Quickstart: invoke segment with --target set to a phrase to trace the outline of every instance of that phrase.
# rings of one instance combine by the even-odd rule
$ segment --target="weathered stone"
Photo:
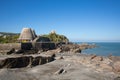
[[[91,59],[93,59],[98,56],[95,55],[92,55]]]
[[[114,62],[113,67],[113,68],[115,71],[116,72],[120,72],[120,62],[118,61],[116,62]]]
[[[62,47],[61,50],[61,52],[65,52],[70,51],[70,48],[68,47]]]
[[[93,56],[91,59],[94,61],[103,61],[103,57],[99,56]]]
[[[114,79],[115,80],[120,80],[120,76],[119,76]]]
[[[34,56],[30,55],[24,55],[22,56],[11,56],[7,58],[0,58],[0,68],[19,68],[26,67],[30,67],[43,64],[50,62],[54,60],[54,55],[43,55],[45,56],[37,55]]]
[[[114,62],[119,61],[120,61],[120,57],[118,56],[108,56],[108,58]]]
[[[57,53],[60,53],[61,51],[60,47],[59,49],[58,47],[56,50]]]
[[[11,54],[15,52],[15,48],[12,48],[11,50],[7,52],[7,54]]]
[[[5,64],[6,59],[2,59],[1,61],[0,59],[0,68],[3,68]]]
[[[28,57],[26,56],[22,57],[19,57],[7,58],[5,63],[4,67],[9,68],[18,68],[25,67],[29,65],[29,57],[32,57],[30,56]]]
[[[39,54],[43,52],[43,50],[39,50],[37,53]]]
[[[31,50],[33,47],[31,42],[27,42],[25,43],[21,43],[21,49],[26,50]]]
[[[65,70],[63,68],[59,69],[59,70],[54,73],[56,74],[61,74],[66,73],[66,70]]]
[[[62,49],[58,48],[53,50],[48,50],[47,53],[50,54],[55,54],[61,52],[61,50]]]
[[[43,57],[37,56],[39,57],[34,57],[32,61],[32,66],[35,66],[41,64],[41,60],[43,60],[41,58]]]
[[[113,67],[107,64],[102,64],[101,62],[100,67],[105,70],[112,71],[113,68],[111,68]]]
[[[24,52],[24,50],[21,49],[14,52],[17,54],[25,53]]]
[[[75,53],[81,53],[81,49],[79,48],[75,49],[72,51]]]
[[[51,50],[56,48],[54,41],[53,43],[51,42],[36,42],[35,44],[34,42],[34,47],[35,45],[34,49],[46,51]]]
[[[59,60],[64,59],[63,56],[59,56],[61,57],[55,57],[56,60]]]

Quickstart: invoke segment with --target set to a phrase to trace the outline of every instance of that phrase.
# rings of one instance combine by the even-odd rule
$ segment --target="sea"
[[[82,53],[87,54],[95,54],[101,56],[107,56],[111,55],[116,56],[120,56],[120,42],[87,42],[87,44],[94,44],[98,47],[90,49],[82,50]],[[76,42],[74,43],[81,44],[82,44],[82,42]]]

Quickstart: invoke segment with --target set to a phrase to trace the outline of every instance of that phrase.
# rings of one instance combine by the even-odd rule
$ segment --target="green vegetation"
[[[11,35],[9,36],[15,35],[19,35],[19,33],[15,33],[5,32],[0,32],[1,35],[8,35],[6,36]]]
[[[19,36],[19,34],[10,33],[6,33],[0,32],[1,36],[0,34],[0,43],[16,43]]]
[[[68,38],[66,36],[57,34],[55,33],[50,33],[47,35],[42,35],[42,37],[47,37],[48,38],[53,42],[69,42]]]
[[[40,39],[40,41],[49,41],[49,40],[53,42],[69,42],[68,38],[66,36],[57,34],[55,33],[50,33],[48,34],[42,35]],[[20,34],[12,33],[5,33],[1,32],[3,33],[0,32],[1,36],[0,34],[0,43],[14,43],[18,42],[18,39]]]

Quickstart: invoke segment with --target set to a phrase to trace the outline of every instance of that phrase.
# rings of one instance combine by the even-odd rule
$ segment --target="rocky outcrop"
[[[95,45],[83,44],[78,44],[80,45],[71,43],[65,44],[61,44],[63,43],[57,44],[58,43],[53,43],[49,42],[51,43],[45,43],[47,42],[44,43],[35,42],[31,43],[23,43],[19,44],[19,48],[14,47],[16,46],[11,47],[11,50],[9,46],[9,49],[5,48],[7,49],[4,49],[4,51],[0,50],[1,55],[3,52],[6,56],[7,53],[7,55],[14,54],[40,54],[41,52],[52,51],[53,52],[54,50],[54,53],[71,52],[72,53],[82,53],[80,52],[84,49],[92,48],[96,46]],[[21,45],[21,50],[20,48]],[[3,49],[2,47],[1,49]]]
[[[81,50],[94,48],[97,47],[95,44],[91,44],[84,43],[80,44],[79,45],[79,46]]]
[[[68,44],[60,46],[60,48],[58,48],[62,51],[60,52],[70,52],[77,53],[81,53],[81,49],[80,49],[79,45],[75,44]]]
[[[88,67],[95,69],[97,71],[101,71],[99,72],[104,71],[108,71],[112,72],[113,70],[113,63],[112,65],[113,61],[106,57],[99,56],[95,55],[90,55],[80,54],[80,56],[69,57],[65,58],[65,56],[63,56],[65,61],[71,61],[77,64],[81,64]],[[118,69],[119,69],[119,65],[118,67],[115,68]]]
[[[86,44],[76,44],[70,43],[68,44],[59,45],[57,46],[60,50],[60,52],[68,52],[77,53],[81,53],[82,50],[96,47],[96,45]]]
[[[115,80],[120,80],[120,76],[119,76],[114,79]]]
[[[111,65],[103,63],[102,62],[99,66],[104,70],[112,71],[113,69]]]
[[[35,49],[29,50],[24,50],[22,49],[16,50],[13,48],[6,53],[7,55],[14,54],[22,54],[26,55],[27,53],[27,55],[32,54],[41,54],[37,52],[39,51],[37,50],[33,50]]]
[[[103,58],[104,57],[100,56],[93,55],[91,58],[92,61],[103,61]]]
[[[111,67],[112,66],[113,67],[113,71],[119,73],[120,73],[120,57],[118,56],[113,56],[111,55],[107,57],[112,61]]]
[[[116,72],[120,72],[120,61],[116,61],[118,62],[114,62],[113,67],[114,71]]]
[[[15,68],[28,67],[32,67],[38,65],[44,64],[50,62],[54,60],[54,56],[52,55],[25,55],[21,56],[13,56],[5,58],[0,58],[0,68]]]

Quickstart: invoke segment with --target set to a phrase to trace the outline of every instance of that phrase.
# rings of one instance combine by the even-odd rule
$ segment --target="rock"
[[[115,80],[120,80],[120,76],[119,76],[114,79]]]
[[[24,50],[20,49],[20,50],[15,51],[16,54],[24,53]]]
[[[43,54],[45,55],[34,55],[36,56],[30,55],[24,55],[20,56],[22,55],[18,56],[12,56],[0,58],[0,69],[3,68],[16,68],[29,67],[40,65],[50,62],[54,60],[54,55],[47,55]]]
[[[93,59],[98,56],[95,55],[92,55],[91,59]]]
[[[63,45],[61,46],[59,51],[62,52],[70,52],[77,53],[81,53],[81,49],[80,49],[79,45],[75,44],[65,44],[67,45]]]
[[[94,61],[103,61],[103,57],[99,56],[94,56],[90,58]]]
[[[108,56],[108,58],[114,62],[119,61],[120,61],[120,56]]]
[[[6,60],[7,59],[2,59],[4,60],[0,60],[0,68],[3,68],[5,64]]]
[[[48,50],[47,53],[48,53],[57,54],[55,53],[60,53],[61,51],[61,49],[60,48],[56,48],[58,49]]]
[[[120,62],[118,61],[116,62],[114,62],[113,67],[114,71],[116,72],[120,72]]]
[[[61,51],[60,47],[59,49],[58,47],[56,50],[57,53],[60,53]]]
[[[112,71],[113,68],[111,68],[113,67],[107,64],[102,63],[104,64],[102,64],[101,62],[100,67],[105,70]]]
[[[75,53],[81,53],[81,49],[79,48],[75,49],[72,51]]]
[[[45,60],[43,61],[41,56],[37,56],[39,57],[35,57],[33,58],[31,66],[35,66],[41,64],[41,60],[42,60],[44,65],[45,61],[44,63]]]
[[[61,57],[55,57],[56,60],[59,60],[64,59],[63,56],[59,56]]]
[[[43,50],[39,50],[37,53],[39,54],[43,52]]]
[[[66,70],[65,70],[63,68],[59,69],[59,70],[54,73],[56,74],[61,74],[66,73]]]
[[[0,67],[1,68],[17,68],[26,67],[29,63],[29,57],[28,56],[24,56],[22,57],[12,57],[0,60],[0,62],[2,61],[4,62],[0,63],[1,66]]]
[[[11,54],[15,52],[15,48],[12,48],[11,50],[7,52],[7,54]]]
[[[64,46],[60,48],[61,50],[61,52],[65,52],[70,51],[70,48],[66,46]]]

